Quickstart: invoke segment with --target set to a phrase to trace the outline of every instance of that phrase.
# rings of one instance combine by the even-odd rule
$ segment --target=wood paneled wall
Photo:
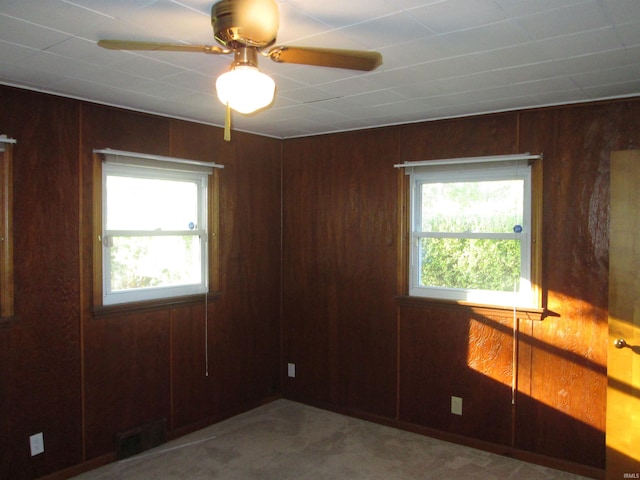
[[[0,328],[0,429],[1,479],[33,478],[82,461],[81,425],[80,420],[81,403],[80,308],[79,256],[78,157],[79,133],[78,129],[79,107],[77,102],[5,89],[0,90],[0,130],[19,141],[14,150],[14,210],[13,214],[15,305],[16,322]],[[30,458],[29,436],[44,431],[46,455]]]
[[[284,361],[296,363],[296,378],[285,378],[283,388],[287,397],[421,431],[434,432],[494,446],[497,451],[540,459],[595,475],[604,468],[608,262],[608,196],[609,152],[618,149],[637,148],[640,143],[640,100],[631,100],[490,115],[284,141],[283,319]],[[542,321],[519,320],[514,336],[513,319],[393,299],[405,293],[395,288],[400,244],[393,231],[399,224],[397,174],[392,164],[415,160],[528,152],[544,154],[543,295],[549,315]],[[463,397],[463,416],[451,415],[451,396]],[[516,376],[517,390],[512,402],[512,375]],[[512,361],[515,341],[517,362]]]
[[[283,219],[284,225],[283,256],[284,357],[284,361],[296,363],[296,379],[286,383],[286,395],[314,403],[346,406],[384,417],[394,417],[396,398],[396,330],[395,315],[397,218],[396,213],[397,181],[391,166],[396,159],[400,146],[397,131],[391,129],[360,133],[284,141]]]
[[[0,131],[18,140],[14,150],[15,304],[18,321],[0,327],[0,450],[2,479],[29,479],[56,472],[73,471],[73,467],[113,459],[115,433],[164,417],[172,437],[259,404],[280,391],[280,283],[281,141],[236,132],[231,143],[224,142],[221,129],[0,86]],[[95,316],[91,304],[92,280],[92,149],[110,148],[218,162],[226,167],[218,172],[220,213],[219,246],[220,295],[211,300],[135,313]],[[45,454],[30,457],[29,435],[44,432]]]
[[[512,455],[519,452],[597,471],[604,467],[604,431],[606,379],[609,152],[640,147],[640,99],[473,117],[281,141],[235,132],[231,143],[224,142],[219,129],[0,86],[0,131],[19,140],[14,150],[15,302],[17,322],[0,326],[0,478],[29,479],[113,458],[113,434],[157,418],[166,417],[171,435],[178,435],[264,401],[275,394],[399,426],[480,442]],[[392,165],[408,160],[526,152],[544,153],[543,296],[549,315],[542,321],[520,320],[514,342],[512,320],[502,315],[400,301],[399,259],[402,248],[399,175]],[[216,161],[226,166],[219,174],[220,229],[219,244],[220,296],[205,301],[141,312],[95,316],[92,309],[92,149],[104,147]],[[29,455],[28,435],[44,431],[46,453],[35,457]],[[450,396],[463,397],[463,417],[450,415]],[[286,363],[296,363],[296,378],[286,378]],[[515,374],[518,389],[512,406],[511,382]],[[515,344],[518,362],[511,362]]]

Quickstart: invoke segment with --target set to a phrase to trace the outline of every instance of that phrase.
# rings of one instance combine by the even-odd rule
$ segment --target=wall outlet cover
[[[288,370],[287,368],[288,373],[288,377],[295,378],[296,374],[295,373],[295,364],[293,363],[288,363]]]
[[[38,455],[44,453],[44,448],[43,433],[41,432],[30,436],[29,441],[30,439],[30,444],[31,456]]]
[[[452,396],[451,399],[451,413],[457,415],[462,415],[462,398],[460,397]]]

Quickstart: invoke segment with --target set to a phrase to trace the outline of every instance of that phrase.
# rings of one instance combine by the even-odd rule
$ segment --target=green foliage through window
[[[530,290],[530,235],[528,231],[530,223],[530,169],[524,164],[514,166],[481,165],[447,170],[442,167],[434,170],[426,169],[412,173],[412,209],[413,240],[410,293],[414,295],[429,296],[460,300],[477,299],[491,303],[513,304],[513,295],[519,296]]]
[[[172,286],[198,283],[200,279],[200,260],[199,237],[190,235],[178,236],[171,235],[159,237],[136,236],[128,237],[112,237],[110,250],[111,273],[111,291],[117,291],[164,286]]]
[[[421,285],[427,286],[463,289],[493,290],[498,291],[511,292],[519,289],[520,273],[520,245],[518,240],[459,239],[437,238],[422,238],[421,243]]]

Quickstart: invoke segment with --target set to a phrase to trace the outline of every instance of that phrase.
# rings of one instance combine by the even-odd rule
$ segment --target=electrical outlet
[[[452,396],[451,399],[451,413],[457,415],[462,415],[462,400],[464,400],[460,397]]]
[[[295,370],[295,364],[293,363],[288,363],[288,377],[295,378],[296,375]]]
[[[44,453],[45,447],[44,449],[43,433],[41,432],[30,436],[30,444],[31,456],[38,455]]]

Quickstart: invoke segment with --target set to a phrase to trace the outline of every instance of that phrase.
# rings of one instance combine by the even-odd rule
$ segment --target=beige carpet
[[[84,480],[132,479],[141,480],[171,479],[190,480],[211,479],[240,480],[261,480],[310,479],[316,480],[403,479],[486,479],[506,480],[584,479],[582,477],[414,434],[341,415],[286,400],[280,400],[222,422],[130,458],[75,477]]]

